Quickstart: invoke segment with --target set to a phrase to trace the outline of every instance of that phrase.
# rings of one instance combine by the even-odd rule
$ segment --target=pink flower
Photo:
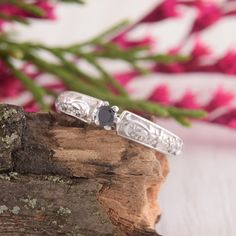
[[[17,96],[17,95],[23,91],[23,87],[19,80],[16,79],[10,76],[8,77],[4,77],[0,78],[0,84],[1,82],[0,91],[0,99],[4,98],[13,97]]]
[[[41,17],[38,16],[34,14],[24,10],[18,7],[13,4],[9,3],[0,3],[0,12],[6,15],[11,16],[16,16],[24,18],[29,18],[27,17],[35,18],[54,19],[55,19],[54,6],[49,2],[51,1],[43,0],[37,0],[31,3],[29,1],[29,4],[31,4],[35,6],[40,8],[44,13],[45,14]],[[9,23],[9,21],[5,19],[0,19],[0,30],[3,30],[3,27],[5,23]]]
[[[220,7],[215,3],[213,2],[207,1],[203,1],[200,0],[196,1],[181,1],[178,3],[184,4],[189,6],[193,6],[197,8],[198,13],[197,17],[194,22],[192,28],[190,32],[190,34],[201,31],[212,25],[218,21],[224,14]]]
[[[40,110],[40,109],[37,103],[33,100],[32,100],[28,102],[23,106],[25,111],[30,112],[36,112]]]
[[[115,79],[122,85],[125,87],[128,83],[132,81],[138,74],[136,71],[130,71],[128,72],[118,73],[114,75]]]
[[[176,0],[165,0],[160,4],[159,4],[149,13],[140,20],[139,23],[152,23],[156,22],[161,21],[168,18],[173,17],[179,16],[179,12],[178,14],[176,7],[177,8]]]
[[[155,44],[155,40],[150,36],[146,36],[142,39],[138,40],[131,40],[127,39],[127,35],[126,34],[122,34],[120,35],[112,40],[112,41],[118,45],[122,48],[127,49],[127,48],[147,46],[147,47],[152,48]]]
[[[4,13],[5,14],[10,16],[15,15],[22,16],[22,10],[13,5],[5,3],[1,3],[0,6],[0,12]]]
[[[121,37],[126,36],[128,32],[129,32],[133,29],[138,25],[144,23],[153,23],[167,19],[167,18],[176,17],[180,15],[178,11],[177,13],[177,7],[176,0],[165,0],[160,3],[160,5],[158,2],[158,5],[140,20],[135,24],[133,24],[133,25],[114,37],[114,39],[115,39],[121,36]]]
[[[219,124],[228,126],[230,128],[236,129],[236,108],[234,108],[228,111],[224,114],[212,121],[213,123],[217,123]]]
[[[216,90],[217,91],[213,94],[213,98],[210,101],[205,107],[206,110],[210,112],[218,108],[230,105],[233,100],[235,97],[235,95],[230,92],[227,92],[221,88],[220,88]]]
[[[236,117],[234,118],[233,118],[228,122],[228,126],[231,128],[236,129]]]
[[[186,72],[186,69],[183,63],[175,62],[167,64],[158,64],[154,67],[153,71],[155,72],[170,73],[182,73]]]
[[[189,57],[190,58],[185,60],[187,61],[179,62],[177,61],[172,63],[164,64],[157,63],[157,64],[154,68],[154,72],[171,73],[179,73],[198,72],[209,72],[216,71],[215,65],[208,63],[210,64],[203,64],[203,59],[208,59],[209,63],[212,59],[212,54],[210,48],[203,44],[197,36],[195,43],[190,53],[187,57]],[[181,47],[175,47],[175,48],[170,49],[168,54],[171,55],[181,55]]]
[[[193,48],[191,52],[191,56],[190,57],[194,59],[198,59],[202,57],[202,56],[206,56],[211,54],[212,53],[210,49],[210,48],[203,44],[199,37],[196,37],[195,43]]]
[[[56,17],[54,9],[54,7],[50,2],[50,1],[41,0],[37,0],[35,4],[37,7],[41,8],[44,12],[45,13],[44,18],[49,19],[55,19]]]
[[[0,59],[0,85],[1,83],[0,90],[0,99],[10,97],[14,97],[16,96],[23,91],[23,87],[20,81],[15,78],[10,72],[7,68],[5,64]]]
[[[215,65],[215,69],[218,71],[222,73],[234,75],[236,74],[236,51],[232,50],[229,50],[223,57],[219,59]]]
[[[157,86],[152,93],[148,99],[149,100],[153,102],[157,102],[163,104],[163,105],[167,105],[171,103],[170,100],[170,92],[168,86],[164,84]]]
[[[191,90],[187,90],[179,101],[175,103],[175,106],[183,108],[192,109],[199,109],[200,107],[201,106],[197,103],[196,99],[196,95],[192,93],[192,91]]]

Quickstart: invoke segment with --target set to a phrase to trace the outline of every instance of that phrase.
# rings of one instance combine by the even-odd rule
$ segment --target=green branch
[[[81,4],[85,4],[85,1],[81,0],[58,0],[65,3],[72,3]]]
[[[86,55],[84,54],[83,56],[85,60],[86,60],[96,68],[101,74],[101,76],[105,82],[106,83],[110,84],[116,89],[119,94],[125,97],[127,97],[129,96],[127,92],[125,90],[119,83],[119,82],[112,77],[99,63],[93,56],[88,54]]]
[[[13,21],[28,25],[29,23],[29,21],[27,19],[20,16],[16,16],[4,14],[5,13],[0,12],[0,19],[6,20],[9,21]]]
[[[5,62],[10,69],[13,75],[17,77],[20,80],[27,90],[29,90],[35,99],[38,104],[39,104],[41,109],[44,111],[49,111],[49,106],[45,103],[44,98],[45,95],[47,94],[45,90],[41,87],[36,84],[33,80],[20,70],[15,67],[9,60],[6,60]]]
[[[142,100],[134,100],[130,98],[125,90],[101,62],[101,58],[112,60],[119,60],[125,62],[135,70],[141,73],[148,73],[149,69],[143,61],[166,64],[178,61],[184,61],[189,59],[180,55],[169,55],[151,54],[149,47],[133,47],[128,49],[124,49],[113,43],[108,41],[116,31],[123,29],[127,22],[122,22],[103,32],[96,37],[83,43],[65,47],[51,47],[38,43],[25,42],[21,43],[15,42],[4,36],[0,38],[0,53],[6,59],[9,69],[24,85],[33,95],[36,101],[40,106],[44,110],[48,108],[44,101],[44,96],[47,94],[51,96],[56,96],[55,92],[41,87],[28,77],[20,68],[13,64],[12,59],[22,62],[30,63],[36,67],[39,71],[52,75],[62,82],[69,89],[87,94],[108,101],[113,105],[117,105],[122,109],[127,109],[142,113],[147,113],[163,117],[171,117],[180,123],[186,126],[190,125],[189,119],[194,118],[198,119],[203,117],[207,114],[201,110],[193,110],[183,109],[171,106],[164,106],[160,104]],[[74,63],[78,60],[84,60],[96,69],[100,76],[95,76],[81,68],[79,63]],[[39,52],[45,51],[55,57],[56,61],[54,62],[46,60]],[[118,95],[113,94],[109,87],[110,86],[118,92]]]
[[[98,45],[103,42],[106,41],[107,43],[109,39],[108,38],[115,35],[116,33],[121,31],[123,29],[129,25],[129,21],[128,20],[124,20],[124,21],[119,22],[113,26],[107,29],[93,38],[84,42],[77,44],[75,44],[69,47],[68,49],[73,51],[84,46],[93,45]]]

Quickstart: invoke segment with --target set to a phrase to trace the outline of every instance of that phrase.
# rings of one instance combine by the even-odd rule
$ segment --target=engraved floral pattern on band
[[[55,104],[56,106],[57,111],[62,112],[80,119],[86,122],[91,123],[93,120],[93,111],[97,108],[103,104],[103,101],[86,95],[75,92],[69,91],[62,93],[57,99]]]
[[[146,146],[151,147],[162,152],[170,154],[177,154],[181,151],[182,147],[182,140],[173,134],[154,123],[147,120],[128,111],[124,111],[120,117],[120,121],[117,125],[117,133],[124,137],[142,144]]]

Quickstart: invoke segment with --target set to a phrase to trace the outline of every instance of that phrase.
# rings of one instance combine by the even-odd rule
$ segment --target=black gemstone
[[[107,125],[109,126],[113,124],[114,120],[115,113],[113,109],[109,106],[103,106],[99,108],[98,115],[99,124],[102,126],[107,126]]]

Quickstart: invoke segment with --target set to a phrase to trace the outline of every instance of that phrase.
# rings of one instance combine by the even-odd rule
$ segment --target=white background
[[[184,139],[185,147],[183,155],[177,158],[169,158],[171,171],[166,182],[161,191],[160,202],[163,213],[162,218],[157,227],[159,233],[170,236],[236,236],[236,131],[213,125],[198,123],[194,123],[191,129],[182,128],[174,122],[159,120],[162,125],[178,134]],[[159,1],[149,0],[91,0],[83,7],[71,6],[59,6],[58,11],[58,21],[52,22],[35,22],[29,29],[18,25],[15,29],[22,40],[31,39],[45,42],[50,45],[64,45],[86,39],[95,35],[107,27],[124,19],[136,20],[155,5]],[[216,74],[209,76],[198,74],[192,75],[171,77],[162,75],[148,76],[148,78],[137,80],[129,86],[135,92],[135,96],[144,97],[150,93],[155,84],[166,83],[170,85],[174,97],[179,97],[186,88],[191,88],[199,93],[201,103],[209,98],[209,92],[221,85],[227,89],[236,93],[236,80],[232,77],[221,76]],[[180,19],[170,20],[153,27],[147,26],[140,27],[133,33],[133,37],[140,35],[144,32],[154,35],[158,42],[158,49],[163,50],[175,45],[183,37],[191,22],[195,12],[182,9],[184,17]],[[217,55],[221,55],[229,47],[235,47],[236,39],[236,22],[232,17],[218,23],[202,35],[203,40],[213,48]]]

